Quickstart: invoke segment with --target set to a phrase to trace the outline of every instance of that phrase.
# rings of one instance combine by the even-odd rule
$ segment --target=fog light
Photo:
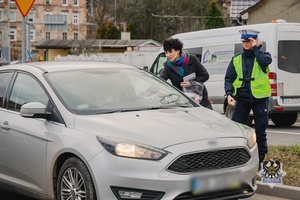
[[[119,196],[123,199],[123,198],[126,199],[140,199],[142,195],[142,193],[140,192],[128,191],[124,191],[120,190],[119,192]]]
[[[128,200],[132,199],[137,200],[147,199],[156,200],[160,200],[165,194],[165,192],[148,190],[134,188],[130,188],[120,187],[111,186],[112,191],[113,193],[116,197],[116,199],[121,200]]]

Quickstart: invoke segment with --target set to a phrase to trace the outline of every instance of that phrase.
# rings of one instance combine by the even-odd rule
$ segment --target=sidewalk
[[[273,188],[270,188],[270,186],[265,184],[262,184],[261,181],[257,181],[258,188],[256,192],[260,194],[262,194],[277,197],[293,200],[299,200],[300,198],[300,187],[297,187],[285,185],[280,185],[276,184]]]

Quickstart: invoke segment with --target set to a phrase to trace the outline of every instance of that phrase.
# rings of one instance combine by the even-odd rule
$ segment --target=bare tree
[[[87,8],[90,19],[96,22],[98,25],[99,26],[104,23],[106,23],[110,20],[111,20],[113,15],[112,15],[114,7],[113,2],[110,0],[87,0]]]

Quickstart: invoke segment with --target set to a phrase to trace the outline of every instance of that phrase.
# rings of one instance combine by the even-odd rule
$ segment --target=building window
[[[50,39],[50,32],[46,32],[46,39]]]
[[[15,20],[16,22],[16,12],[14,11],[10,11],[9,13],[9,17],[10,21],[14,22]]]
[[[15,0],[10,0],[10,3],[15,3]]]
[[[45,11],[45,16],[48,15],[52,15],[52,12],[49,12]]]
[[[63,34],[63,40],[66,40],[67,38],[67,33],[65,31]]]
[[[0,45],[2,42],[2,31],[0,31]]]
[[[51,0],[46,0],[46,4],[51,4]]]
[[[68,4],[68,0],[63,0],[62,3],[63,6],[67,6]]]
[[[73,21],[72,19],[73,23],[74,24],[78,24],[79,15],[77,14],[73,14]]]
[[[2,50],[0,46],[0,59],[2,59]]]
[[[65,12],[62,13],[60,14],[66,16],[66,23],[67,25],[69,20],[68,17],[69,19],[69,14],[67,13],[63,13]],[[64,18],[63,17],[63,19],[64,19]]]
[[[74,33],[74,40],[78,40],[78,33]]]
[[[34,12],[29,12],[27,16],[28,16],[28,21],[30,22],[34,22]]]
[[[74,6],[78,6],[78,0],[73,0],[73,4]]]
[[[10,30],[9,37],[10,37],[10,41],[16,41],[17,40],[16,35],[16,30]]]
[[[35,41],[35,32],[36,31],[32,30],[30,32],[30,41]]]

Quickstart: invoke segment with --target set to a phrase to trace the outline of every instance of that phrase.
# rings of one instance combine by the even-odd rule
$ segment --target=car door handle
[[[8,130],[10,129],[9,123],[6,121],[5,122],[0,124],[1,129]]]

